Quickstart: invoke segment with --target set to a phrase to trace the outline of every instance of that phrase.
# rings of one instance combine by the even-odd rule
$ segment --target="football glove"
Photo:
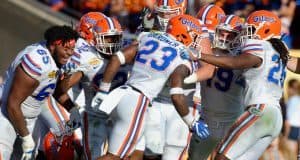
[[[22,148],[23,152],[21,160],[34,160],[36,156],[35,151],[35,143],[33,139],[31,134],[28,135],[23,137],[21,137],[22,141]]]
[[[77,105],[72,108],[71,109],[69,112],[70,114],[70,118],[68,122],[67,123],[69,126],[75,129],[80,127],[81,125],[81,116],[79,112],[79,108],[81,107],[78,107]]]
[[[208,138],[210,134],[208,129],[208,125],[202,120],[197,120],[199,121],[196,121],[192,124],[191,129],[192,132],[197,135],[200,139],[204,139]]]

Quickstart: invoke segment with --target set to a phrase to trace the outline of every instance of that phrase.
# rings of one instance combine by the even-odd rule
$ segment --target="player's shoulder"
[[[246,53],[247,52],[261,52],[265,49],[264,48],[265,41],[256,39],[247,39],[242,45],[242,52]]]
[[[262,46],[263,45],[265,41],[264,40],[254,39],[247,39],[243,42],[242,47],[255,46]]]
[[[29,46],[24,49],[21,54],[21,64],[25,72],[27,72],[31,77],[35,78],[42,77],[50,72],[57,70],[57,67],[55,63],[52,58],[50,53],[43,42],[41,42]]]
[[[75,53],[79,54],[77,55],[85,56],[87,54],[95,54],[96,50],[95,47],[94,47],[88,43],[88,42],[81,38],[80,38],[76,41],[75,50],[74,48]]]
[[[36,43],[29,46],[24,50],[23,51],[22,59],[27,62],[33,64],[31,65],[37,66],[43,70],[47,69],[47,68],[51,67],[53,62],[51,62],[52,58],[51,59],[51,55],[45,44],[42,42],[38,43]]]
[[[146,36],[150,34],[150,32],[143,32],[139,33],[139,35],[137,37],[137,41],[140,42],[144,37],[148,37]]]
[[[63,66],[63,70],[67,72],[75,72],[79,71],[84,72],[84,73],[93,71],[93,68],[97,68],[103,64],[104,62],[104,60],[94,47],[84,40],[85,39],[79,38],[76,43],[76,44],[73,55],[71,57],[67,64]]]
[[[76,43],[74,51],[74,54],[72,55],[70,60],[77,65],[81,65],[82,63],[86,63],[86,60],[92,58],[97,57],[98,52],[97,52],[96,48],[89,44],[88,42],[81,38],[79,38]]]
[[[144,38],[149,38],[154,37],[154,38],[158,36],[161,36],[167,33],[155,30],[152,30],[148,32],[143,32],[139,33],[137,40],[139,41],[143,39]]]

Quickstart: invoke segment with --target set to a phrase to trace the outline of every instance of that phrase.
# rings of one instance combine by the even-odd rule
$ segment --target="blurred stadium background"
[[[122,25],[127,36],[129,36],[135,32],[140,22],[139,18],[145,5],[151,8],[155,0],[1,0],[0,5],[0,17],[1,21],[0,30],[0,74],[4,75],[5,71],[18,52],[26,46],[43,39],[43,33],[45,29],[52,25],[59,24],[72,25],[74,26],[82,14],[91,11],[100,11],[109,16],[114,16],[118,18]],[[272,10],[280,16],[282,21],[282,34],[285,34],[284,39],[291,49],[291,55],[298,57],[300,57],[300,23],[299,19],[300,15],[300,0],[214,0],[188,0],[189,4],[188,13],[192,15],[196,14],[200,7],[208,3],[214,3],[220,6],[225,10],[226,14],[235,14],[245,18],[252,10],[261,9],[265,9]],[[300,81],[300,76],[292,73],[288,72],[287,76],[286,83],[291,79],[296,79]],[[288,160],[294,159],[288,156],[292,152],[286,151],[284,147],[289,143],[282,142],[283,146],[279,146],[285,153]],[[266,154],[267,158],[264,159],[279,159],[277,158],[271,158],[270,155]],[[288,96],[285,90],[285,101],[288,101]]]

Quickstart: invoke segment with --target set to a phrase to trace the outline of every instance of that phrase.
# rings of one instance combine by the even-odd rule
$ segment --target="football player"
[[[189,159],[206,160],[215,147],[220,142],[236,119],[242,114],[243,110],[242,99],[243,101],[242,93],[244,85],[244,80],[241,75],[241,70],[234,70],[218,67],[220,68],[216,68],[216,72],[213,78],[203,82],[201,84],[202,101],[201,116],[208,125],[211,135],[205,140],[200,140],[194,134],[192,137],[189,150]],[[229,15],[221,18],[221,20],[215,30],[213,44],[214,49],[213,50],[214,54],[223,55],[229,55],[234,56],[238,51],[238,47],[234,46],[235,38],[239,38],[238,36],[241,31],[243,22],[238,16]],[[197,76],[195,71],[194,75]]]
[[[162,159],[171,159],[179,159],[186,154],[188,142],[190,137],[188,128],[177,113],[172,103],[171,97],[169,93],[170,87],[168,82],[166,85],[156,98],[153,101],[152,107],[148,109],[148,118],[145,125],[146,150],[145,155],[153,157],[157,155],[162,155]],[[166,31],[167,24],[170,18],[175,16],[184,14],[186,12],[187,0],[180,1],[168,0],[158,0],[154,7],[155,19],[156,24],[152,28],[162,32]],[[199,103],[200,95],[200,83],[197,91],[195,93],[195,85],[193,84],[188,86],[183,86],[185,94],[189,96],[187,99],[191,110],[195,112],[194,116],[197,117],[199,112],[196,110],[197,102],[192,100],[198,99]],[[209,64],[201,63],[201,70],[206,73],[200,78],[206,79],[211,78],[213,74],[214,70],[213,66]],[[196,62],[197,63],[191,62],[193,67],[194,71],[200,67],[200,63]],[[190,23],[187,21],[183,23]]]
[[[54,91],[59,74],[59,70],[63,65],[67,63],[69,59],[73,54],[75,43],[78,37],[77,33],[72,28],[65,26],[53,26],[45,31],[44,37],[46,41],[33,44],[27,47],[18,54],[16,58],[7,71],[5,81],[3,87],[3,93],[1,111],[0,115],[1,123],[0,128],[4,133],[0,135],[0,145],[1,159],[10,159],[11,154],[13,149],[13,145],[18,134],[22,141],[22,148],[23,152],[22,159],[33,159],[35,156],[35,143],[32,137],[33,129],[37,118],[41,111],[42,106],[46,106],[47,99]]]
[[[173,101],[179,114],[187,125],[194,133],[203,138],[208,136],[207,126],[201,121],[196,121],[191,110],[190,112],[186,102],[182,87],[183,78],[190,74],[191,70],[191,66],[189,62],[179,56],[184,52],[191,52],[191,50],[200,50],[201,46],[199,41],[209,41],[208,34],[203,31],[200,21],[188,15],[179,15],[170,19],[167,29],[167,33],[159,32],[147,32],[140,34],[137,42],[118,52],[113,56],[104,73],[104,77],[100,85],[100,91],[106,92],[111,84],[112,79],[117,72],[120,65],[128,63],[134,63],[131,74],[125,85],[114,90],[104,99],[99,108],[115,119],[109,141],[108,154],[98,159],[122,159],[130,156],[143,135],[146,112],[149,103],[156,97],[170,77],[170,82],[171,86],[170,93]]]
[[[95,106],[99,105],[102,101],[93,101],[93,98],[98,90],[99,82],[103,77],[103,72],[112,55],[121,48],[122,30],[120,24],[116,19],[105,16],[99,19],[96,19],[94,24],[89,28],[84,29],[85,24],[80,24],[79,27],[84,27],[79,29],[82,37],[77,42],[78,47],[76,47],[75,52],[79,55],[76,59],[80,58],[74,73],[67,78],[62,83],[58,85],[56,94],[55,95],[56,99],[64,106],[72,106],[73,104],[66,91],[77,83],[81,83],[85,96],[85,104],[82,119],[78,113],[78,109],[74,108],[75,112],[71,110],[70,120],[73,126],[82,122],[83,143],[85,159],[95,159],[105,153],[105,142],[108,136],[107,121],[107,116]],[[130,67],[124,66],[116,75],[112,84],[112,88],[122,85],[127,79]],[[93,20],[88,14],[85,21],[81,23],[86,23]],[[71,118],[73,114],[75,118]]]

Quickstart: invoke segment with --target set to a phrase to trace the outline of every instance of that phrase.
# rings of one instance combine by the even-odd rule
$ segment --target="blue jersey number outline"
[[[150,64],[151,68],[152,68],[158,71],[164,71],[176,57],[177,55],[177,51],[175,48],[171,47],[163,47],[159,50],[162,51],[164,54],[165,52],[164,56],[162,57],[163,63],[160,65],[156,63],[158,62],[154,59],[151,59]],[[159,43],[156,41],[152,40],[145,42],[145,46],[148,47],[150,46],[150,49],[147,49],[141,50],[137,53],[136,60],[138,62],[145,64],[147,63],[149,59],[147,59],[144,57],[141,56],[144,55],[149,55],[155,53],[155,52],[159,47]],[[170,53],[170,55],[167,55],[166,53]]]
[[[39,49],[38,48],[37,53],[43,56],[42,59],[44,64],[48,64],[49,62],[49,56],[47,56],[47,54],[45,50]]]
[[[51,90],[54,90],[56,86],[56,84],[54,83],[52,83],[46,86],[42,89],[40,91],[36,96],[33,96],[36,100],[41,101],[42,101],[50,95]]]
[[[225,92],[229,90],[231,86],[233,80],[234,74],[235,73],[231,70],[227,69],[219,68],[217,71],[216,75],[215,75],[217,79],[218,80],[214,81],[214,87],[219,90],[223,92]],[[245,87],[245,79],[244,81],[243,77],[239,77],[233,82],[235,83],[241,86],[241,87]],[[209,79],[208,81],[207,79],[207,85],[208,87],[212,87],[213,79]]]
[[[280,56],[278,54],[274,54],[272,57],[272,61],[275,62],[279,62],[275,66],[271,68],[267,78],[268,78],[268,81],[280,86],[283,87],[285,77],[286,77],[285,65],[280,60]],[[275,74],[278,73],[280,74],[280,79],[275,79],[277,78],[273,75]]]

